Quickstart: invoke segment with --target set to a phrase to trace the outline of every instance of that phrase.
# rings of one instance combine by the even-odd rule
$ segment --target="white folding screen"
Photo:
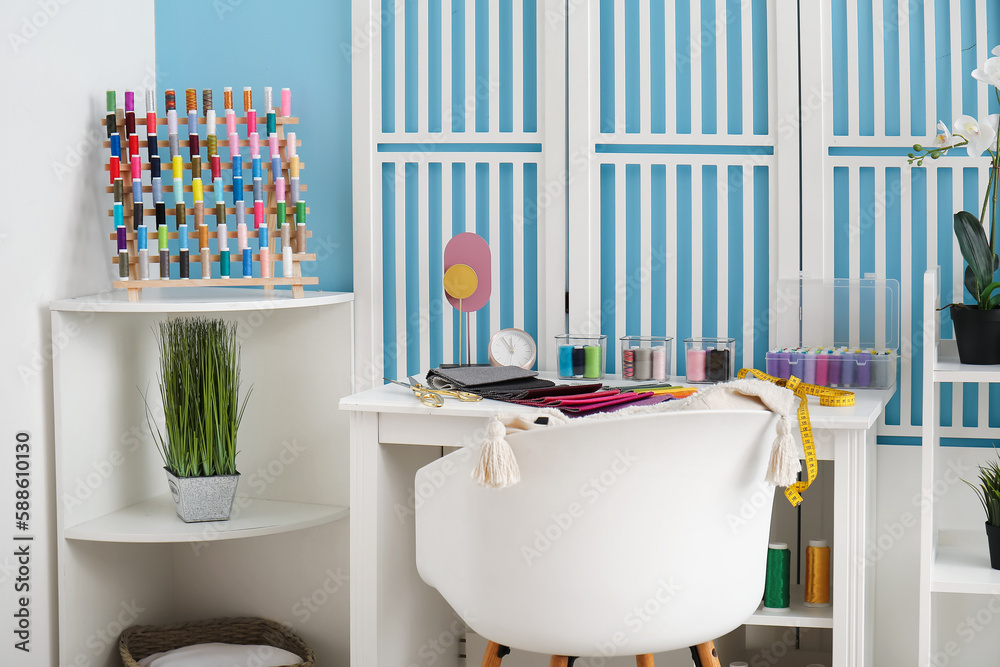
[[[768,301],[779,273],[795,275],[798,267],[798,204],[796,3],[758,0],[597,0],[579,5],[569,18],[569,326],[574,332],[606,333],[612,346],[621,335],[673,335],[679,352],[684,337],[736,337],[738,366],[763,366],[763,356],[773,339]],[[674,371],[685,373],[683,354],[678,353]],[[606,370],[618,372],[613,354]]]
[[[550,351],[544,342],[563,329],[565,289],[565,27],[562,1],[542,0],[354,0],[353,102],[354,106],[355,290],[358,295],[357,376],[361,387],[458,360],[459,316],[443,298],[443,246],[456,234],[472,230],[489,241],[492,258],[492,295],[488,305],[468,318],[473,361],[486,361],[488,337],[500,328],[515,326],[527,330],[540,342],[538,363],[544,367]]]
[[[884,412],[879,443],[919,444],[922,391],[922,277],[927,266],[942,266],[941,303],[971,300],[963,285],[964,264],[953,233],[953,213],[962,209],[978,212],[988,178],[986,157],[972,158],[962,149],[919,167],[907,165],[906,156],[914,143],[928,144],[940,119],[949,127],[961,113],[981,119],[1000,108],[970,73],[987,58],[1000,30],[1000,3],[984,0],[826,0],[802,4],[803,186],[803,264],[819,277],[859,278],[868,272],[901,282],[901,326],[898,389]],[[947,437],[988,438],[988,428],[1000,426],[1000,386],[971,383],[941,388],[941,423]],[[952,337],[950,318],[942,316],[941,337]]]

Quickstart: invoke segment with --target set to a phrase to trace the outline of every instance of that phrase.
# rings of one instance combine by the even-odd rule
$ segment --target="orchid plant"
[[[994,274],[1000,264],[996,251],[996,213],[998,193],[1000,189],[1000,115],[993,114],[981,121],[966,115],[959,116],[953,123],[954,134],[939,120],[932,145],[927,147],[915,143],[908,157],[908,163],[921,166],[926,158],[937,159],[952,149],[966,147],[969,157],[978,157],[987,151],[990,156],[990,170],[989,179],[979,217],[965,210],[954,214],[954,229],[963,256],[967,264],[964,281],[966,287],[976,300],[979,309],[988,310],[1000,307],[1000,283],[994,279]],[[993,56],[971,74],[975,79],[992,87],[996,98],[1000,103],[1000,45],[992,50]],[[987,210],[990,209],[990,231],[988,240],[984,229]]]

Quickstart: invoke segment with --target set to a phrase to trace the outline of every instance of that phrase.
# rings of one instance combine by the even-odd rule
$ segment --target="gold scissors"
[[[411,389],[417,398],[425,405],[429,407],[443,407],[445,397],[456,398],[463,402],[476,402],[482,400],[482,396],[468,392],[451,390],[440,390],[432,389],[423,385],[417,381],[412,376],[408,376],[409,383],[406,383],[388,378],[383,379],[387,381]]]

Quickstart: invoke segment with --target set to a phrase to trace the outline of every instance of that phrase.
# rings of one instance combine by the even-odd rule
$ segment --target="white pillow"
[[[303,660],[298,655],[276,647],[264,645],[238,645],[218,643],[206,643],[187,646],[170,651],[153,654],[139,661],[143,667],[283,667],[299,663]]]

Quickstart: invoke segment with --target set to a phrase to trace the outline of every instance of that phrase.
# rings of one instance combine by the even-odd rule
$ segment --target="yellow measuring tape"
[[[855,399],[853,392],[804,383],[799,378],[792,376],[786,380],[771,376],[759,370],[743,368],[738,372],[737,377],[742,379],[749,375],[791,390],[799,399],[797,415],[806,463],[807,480],[799,481],[786,488],[784,493],[794,508],[802,502],[802,494],[816,478],[818,471],[818,464],[808,408],[808,396],[818,396],[821,406],[836,407],[848,407],[854,405]]]

